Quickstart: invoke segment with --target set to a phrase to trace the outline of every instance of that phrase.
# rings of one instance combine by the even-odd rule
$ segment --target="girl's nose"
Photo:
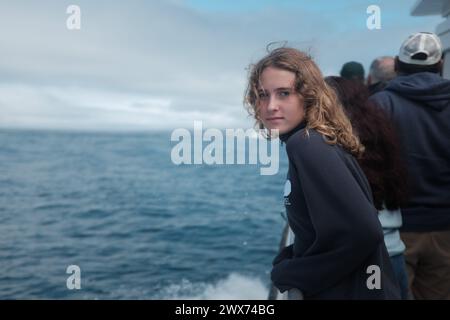
[[[278,103],[277,99],[273,96],[271,96],[269,101],[268,108],[269,111],[275,111],[279,109]]]

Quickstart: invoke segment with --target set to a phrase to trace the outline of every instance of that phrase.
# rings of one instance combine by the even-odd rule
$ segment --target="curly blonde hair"
[[[313,129],[322,134],[326,139],[327,143],[331,145],[338,144],[355,156],[361,156],[364,151],[364,147],[352,130],[352,126],[344,111],[334,90],[327,85],[320,70],[308,54],[293,48],[283,47],[271,51],[257,63],[250,66],[248,85],[245,93],[244,104],[249,114],[253,116],[260,128],[264,127],[259,117],[259,101],[260,77],[265,68],[272,67],[289,71],[295,74],[295,82],[294,87],[296,92],[303,97],[304,101],[306,128],[306,134],[308,134],[308,129]]]

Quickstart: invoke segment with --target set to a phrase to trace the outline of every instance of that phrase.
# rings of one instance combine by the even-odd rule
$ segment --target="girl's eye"
[[[268,94],[264,92],[260,92],[259,94],[258,92],[259,99],[266,99],[268,98]]]
[[[288,91],[281,91],[278,93],[279,97],[284,98],[289,96],[290,94],[290,92]]]

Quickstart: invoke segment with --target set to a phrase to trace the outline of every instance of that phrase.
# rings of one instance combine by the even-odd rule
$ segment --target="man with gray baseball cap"
[[[405,256],[407,265],[410,287],[416,299],[450,299],[450,81],[441,78],[443,62],[441,41],[434,33],[420,32],[411,35],[404,41],[396,58],[395,65],[398,77],[389,82],[384,90],[372,96],[371,99],[387,112],[396,127],[402,147],[402,153],[406,161],[410,180],[410,200],[402,209],[403,226],[401,230],[401,237],[406,246]]]

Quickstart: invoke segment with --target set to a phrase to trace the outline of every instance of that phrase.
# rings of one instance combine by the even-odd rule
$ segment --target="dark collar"
[[[294,128],[288,132],[280,135],[279,137],[282,142],[286,142],[289,138],[290,137],[298,131],[305,128],[306,126],[306,122],[304,119],[301,123]]]

